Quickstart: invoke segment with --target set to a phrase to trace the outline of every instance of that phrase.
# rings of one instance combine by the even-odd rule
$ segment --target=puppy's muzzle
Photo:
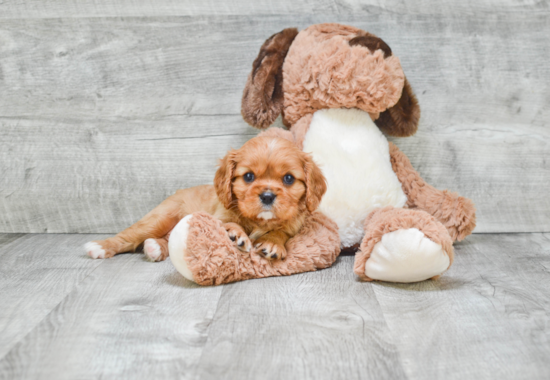
[[[277,196],[273,193],[269,191],[265,192],[264,192],[259,195],[261,201],[263,205],[270,206],[272,205],[276,197]]]

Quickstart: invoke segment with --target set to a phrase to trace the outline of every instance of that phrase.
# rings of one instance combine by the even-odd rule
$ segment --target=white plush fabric
[[[356,109],[343,109],[324,109],[315,112],[303,143],[303,150],[312,154],[316,163],[320,165],[328,183],[328,189],[321,202],[320,210],[338,224],[342,247],[348,247],[361,242],[364,233],[363,223],[367,215],[374,209],[387,206],[403,207],[407,200],[399,181],[391,166],[388,141],[366,112]]]
[[[374,247],[370,257],[367,261],[365,267],[365,274],[372,279],[393,282],[402,282],[406,283],[413,282],[422,281],[441,274],[446,271],[450,263],[449,257],[440,245],[427,238],[422,232],[415,228],[394,231],[386,234],[380,240]]]
[[[189,222],[193,215],[187,215],[175,226],[170,235],[168,244],[169,252],[169,256],[173,264],[180,273],[188,280],[195,282],[192,273],[189,269],[187,263],[184,258],[187,251],[187,239],[189,231]]]

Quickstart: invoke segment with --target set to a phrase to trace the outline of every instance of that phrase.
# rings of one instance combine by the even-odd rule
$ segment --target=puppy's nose
[[[274,201],[276,197],[277,196],[273,193],[268,191],[267,192],[261,193],[259,196],[261,200],[261,202],[265,205],[271,205]]]

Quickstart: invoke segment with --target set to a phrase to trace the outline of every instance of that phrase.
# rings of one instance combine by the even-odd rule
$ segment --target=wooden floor
[[[550,233],[525,234],[477,234],[456,245],[456,260],[451,270],[439,280],[406,285],[358,282],[352,271],[353,257],[341,257],[332,268],[314,273],[249,281],[216,287],[200,287],[180,277],[170,262],[150,263],[140,254],[127,254],[103,261],[87,259],[80,247],[85,241],[105,235],[67,234],[0,234],[0,379],[170,379],[174,378],[235,379],[538,379],[550,379]]]

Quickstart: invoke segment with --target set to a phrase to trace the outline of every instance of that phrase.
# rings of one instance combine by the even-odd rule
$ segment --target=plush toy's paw
[[[402,229],[384,234],[381,240],[375,244],[370,256],[365,265],[365,275],[371,279],[394,282],[414,282],[421,281],[441,275],[450,266],[450,259],[446,251],[438,244],[431,240],[415,227],[407,229]]]
[[[426,212],[418,210],[387,207],[373,211],[365,220],[365,235],[355,259],[354,272],[364,280],[375,280],[407,283],[436,278],[448,269],[452,263],[454,255],[451,237],[443,224]]]
[[[223,225],[227,232],[230,239],[238,250],[249,253],[252,247],[252,243],[249,238],[245,231],[243,230],[241,226],[235,223],[227,223]]]
[[[171,232],[168,243],[168,247],[171,261],[178,271],[187,279],[191,281],[196,282],[190,269],[189,268],[186,258],[188,253],[188,239],[190,222],[193,215],[191,214],[181,219]]]
[[[286,258],[287,252],[284,246],[280,244],[271,241],[267,239],[261,239],[256,240],[254,247],[257,254],[270,260],[281,260]]]
[[[187,216],[178,222],[170,234],[168,242],[168,248],[171,261],[179,272],[187,279],[201,285],[216,285],[251,278],[260,277],[255,271],[250,254],[244,254],[238,249],[238,239],[231,241],[228,232],[220,220],[204,212],[198,212]]]
[[[84,249],[88,256],[94,259],[101,259],[110,258],[115,255],[115,251],[105,246],[105,244],[102,244],[102,241],[93,241],[85,244]]]
[[[168,256],[167,247],[164,247],[159,244],[156,239],[146,239],[143,247],[143,251],[148,260],[155,262],[164,261]]]
[[[464,197],[458,197],[455,215],[453,216],[456,221],[456,225],[455,230],[451,229],[450,230],[451,237],[455,240],[460,241],[472,233],[472,232],[476,226],[476,221],[475,206],[473,202],[469,199]]]

